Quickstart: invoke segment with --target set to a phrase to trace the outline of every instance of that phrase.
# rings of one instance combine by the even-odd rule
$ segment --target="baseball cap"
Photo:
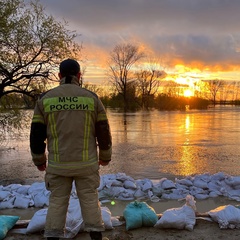
[[[59,69],[62,76],[64,77],[68,75],[77,75],[80,71],[80,66],[78,62],[72,59],[65,59],[67,60],[63,60],[60,64],[60,65]]]

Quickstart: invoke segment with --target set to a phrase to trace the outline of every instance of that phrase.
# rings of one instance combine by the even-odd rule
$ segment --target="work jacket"
[[[36,166],[43,165],[46,161],[46,144],[48,152],[48,167],[52,173],[57,173],[60,171],[68,169],[77,169],[98,163],[98,159],[105,161],[111,161],[112,143],[110,129],[105,109],[102,103],[96,94],[79,86],[78,79],[73,75],[70,83],[65,83],[65,78],[61,79],[60,85],[41,95],[36,104],[32,120],[30,138],[30,145],[33,161]]]

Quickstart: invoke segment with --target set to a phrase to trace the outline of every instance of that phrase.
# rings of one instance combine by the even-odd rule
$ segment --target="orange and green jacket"
[[[70,84],[65,83],[65,78],[61,79],[59,86],[41,95],[37,102],[35,107],[31,125],[30,144],[32,159],[36,166],[43,165],[46,161],[46,145],[48,152],[48,168],[52,168],[52,172],[56,172],[61,169],[78,169],[83,167],[92,165],[97,163],[99,159],[105,161],[110,161],[112,152],[112,142],[110,129],[105,109],[102,103],[96,94],[79,86],[78,79],[72,75],[72,80]]]

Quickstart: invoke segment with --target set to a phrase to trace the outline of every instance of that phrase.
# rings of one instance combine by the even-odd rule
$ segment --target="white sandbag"
[[[116,196],[116,199],[121,200],[125,200],[130,201],[134,200],[134,196],[135,190],[129,189],[123,189],[125,190],[121,192],[117,198]]]
[[[64,238],[74,238],[78,233],[79,232],[84,230],[84,222],[81,215],[79,216],[79,212],[81,214],[81,210],[77,209],[78,208],[80,208],[80,205],[78,204],[75,205],[75,208],[76,212],[74,212],[74,203],[77,203],[78,199],[71,199],[67,215]],[[106,207],[101,207],[101,209],[102,217],[105,228],[109,230],[114,228],[113,227],[111,217],[111,213],[109,209]],[[77,214],[75,213],[78,212]]]
[[[144,193],[139,187],[134,193],[134,197],[137,199],[141,199],[145,197],[146,195],[145,191]]]
[[[141,187],[142,191],[147,191],[152,189],[153,185],[152,181],[148,179],[144,179],[142,180],[138,180],[137,183]]]
[[[129,180],[125,180],[123,184],[124,188],[129,189],[137,189],[137,187],[135,183],[135,182]]]
[[[105,174],[103,177],[101,174],[100,179],[100,184],[97,190],[99,191],[103,190],[103,189],[105,186]]]
[[[210,182],[208,183],[208,187],[209,191],[213,191],[218,192],[221,194],[220,192],[221,186],[222,188],[221,182],[217,181],[215,182]]]
[[[80,219],[75,216],[73,212],[71,213],[68,211],[67,213],[65,229],[64,238],[69,238],[71,239],[75,237],[78,233],[80,231],[84,229],[84,225],[82,217]]]
[[[34,201],[32,200],[30,196],[20,195],[22,194],[17,194],[14,202],[14,208],[27,209],[29,207],[34,205]]]
[[[45,226],[47,213],[48,209],[46,208],[47,209],[42,209],[36,212],[30,221],[27,227],[26,233],[28,234],[31,233],[35,233],[43,231]],[[83,229],[83,220],[81,219],[77,219],[73,213],[69,213],[68,211],[66,221],[66,227],[65,238],[71,238],[75,237],[80,230]]]
[[[4,187],[3,189],[6,191],[10,191],[11,192],[16,191],[19,187],[23,186],[20,184],[11,184],[9,185]]]
[[[28,190],[29,192],[30,185],[25,185],[21,186],[17,189],[16,190],[17,193],[24,195],[28,195]]]
[[[174,189],[172,190],[170,191],[172,192],[167,192],[162,194],[162,198],[165,199],[181,199],[186,197],[189,193],[189,191],[188,190],[178,189]]]
[[[81,210],[79,199],[76,197],[72,197],[71,195],[68,208],[67,216],[66,220],[65,233],[64,237],[67,238],[73,238],[77,235],[79,231],[83,231],[84,227],[84,225]]]
[[[79,200],[76,198],[70,198],[67,215],[66,220],[65,230],[65,234],[64,237],[67,238],[74,238],[78,233],[79,232],[84,230],[84,222],[82,216]],[[45,226],[46,221],[46,217],[48,209],[46,208],[40,210],[36,212],[30,221],[27,227],[26,233],[34,233],[43,231]],[[111,213],[109,209],[106,207],[101,207],[101,209],[104,225],[106,229],[113,229]],[[115,219],[115,224],[117,224],[116,221]]]
[[[209,198],[209,193],[198,193],[200,194],[195,194],[194,196],[195,198],[200,200],[204,200]]]
[[[126,221],[120,221],[118,217],[114,216],[111,216],[112,227],[114,228],[115,227],[120,226],[126,223],[124,222]]]
[[[42,191],[46,189],[45,186],[45,182],[36,182],[32,184],[28,190],[28,194],[30,194],[31,196],[32,193]]]
[[[113,227],[111,219],[111,213],[109,209],[110,208],[105,207],[101,207],[102,218],[104,223],[105,229],[113,229]]]
[[[31,233],[42,232],[40,231],[44,230],[46,220],[47,210],[49,209],[42,209],[36,212],[35,213],[31,219],[27,227],[26,233]]]
[[[209,196],[210,198],[214,198],[220,196],[221,196],[220,192],[212,191],[209,192]]]
[[[225,205],[227,206],[221,206],[208,212],[208,213],[213,220],[218,223],[220,228],[222,229],[226,229],[228,228],[232,229],[237,228],[235,229],[240,229],[240,209],[234,206],[230,205]]]
[[[189,188],[191,195],[198,194],[204,194],[208,192],[208,191],[202,188],[194,186],[192,186]]]
[[[122,187],[123,185],[124,184],[120,181],[115,179],[113,180],[106,180],[105,185],[106,183],[105,187],[109,188],[114,187]]]
[[[151,201],[154,202],[159,202],[160,200],[157,196],[156,197],[150,189],[148,192],[148,196]]]
[[[117,173],[116,175],[116,179],[122,181],[123,182],[127,180],[134,181],[134,179],[132,177],[128,176],[124,173]]]
[[[78,219],[82,218],[82,216],[80,204],[79,199],[76,197],[70,197],[68,209],[68,212],[74,215],[74,217]]]
[[[11,195],[9,197],[4,199],[4,200],[0,202],[0,209],[10,209],[14,208],[14,202],[16,197]]]
[[[233,200],[240,201],[240,190],[230,189],[232,190],[228,190],[227,196],[229,196],[227,197]]]
[[[221,181],[225,179],[226,177],[226,176],[223,172],[219,172],[214,174],[211,176],[211,181],[214,182]]]
[[[240,176],[227,176],[225,179],[225,181],[229,186],[236,187],[239,185],[240,185]]]
[[[208,182],[207,182],[202,179],[198,177],[199,178],[196,177],[193,182],[193,185],[196,187],[204,189],[208,189]]]
[[[34,203],[35,207],[40,208],[46,206],[50,205],[49,204],[49,201],[50,191],[48,191],[44,189],[38,192],[34,192],[31,194],[34,201]]]
[[[0,191],[0,201],[4,201],[3,200],[8,198],[12,195],[10,191],[5,190],[1,190],[3,191]]]
[[[100,190],[100,195],[106,196],[107,197],[111,199],[116,198],[121,194],[121,193],[126,191],[125,188],[121,187],[114,187],[110,188],[104,188],[101,192]]]
[[[193,184],[192,180],[187,177],[184,179],[180,179],[180,180],[176,178],[175,181],[176,183],[187,186],[192,186]]]
[[[161,183],[161,188],[165,190],[172,189],[176,188],[176,187],[175,183],[171,180],[165,179],[163,179]]]
[[[179,189],[183,189],[188,190],[190,186],[193,186],[191,185],[189,186],[185,185],[182,184],[177,182],[176,184],[176,188]]]
[[[191,231],[192,231],[195,225],[196,221],[195,211],[196,209],[194,198],[192,196],[188,195],[186,198],[186,204],[183,206],[179,208],[172,208],[165,211],[164,211],[162,216],[157,222],[154,226],[156,228],[166,228],[185,229]]]

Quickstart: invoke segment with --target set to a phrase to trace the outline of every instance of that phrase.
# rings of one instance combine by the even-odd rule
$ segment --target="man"
[[[79,81],[81,76],[79,63],[72,59],[67,59],[61,62],[59,75],[60,85],[42,94],[36,104],[31,126],[30,140],[30,144],[32,159],[34,163],[40,171],[46,171],[45,180],[46,188],[51,192],[44,234],[47,239],[58,239],[64,236],[64,230],[70,194],[72,189],[72,183],[75,182],[76,189],[80,204],[85,227],[85,231],[90,232],[90,236],[92,240],[101,240],[104,229],[98,197],[98,193],[97,189],[100,183],[99,169],[99,165],[106,166],[111,161],[112,147],[111,135],[108,121],[104,107],[100,100],[96,94],[81,87]],[[48,165],[45,152],[46,144],[48,151]]]

